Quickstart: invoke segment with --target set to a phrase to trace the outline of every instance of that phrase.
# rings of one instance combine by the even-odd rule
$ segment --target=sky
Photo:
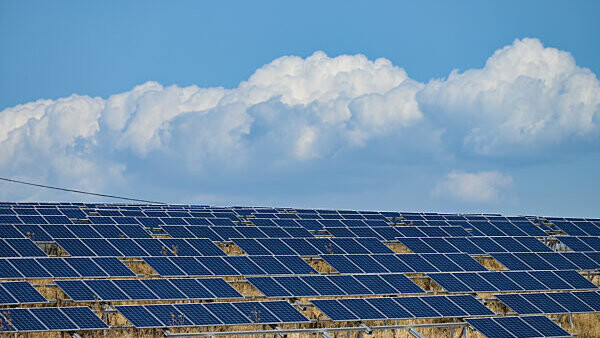
[[[600,217],[600,81],[600,22],[598,1],[407,1],[306,1],[295,3],[276,1],[149,1],[1,1],[0,7],[0,176],[43,184],[170,203],[446,212],[490,212],[514,215]],[[94,198],[0,182],[0,201],[60,201],[99,200]]]

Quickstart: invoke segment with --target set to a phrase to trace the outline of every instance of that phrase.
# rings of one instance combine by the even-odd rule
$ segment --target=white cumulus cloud
[[[421,83],[409,78],[405,70],[386,59],[369,60],[363,55],[343,55],[332,58],[319,51],[306,58],[283,56],[263,66],[235,88],[164,86],[155,82],[148,82],[106,98],[75,95],[55,100],[41,100],[0,110],[0,171],[9,176],[96,190],[125,189],[132,178],[145,183],[155,175],[176,174],[181,181],[198,179],[204,173],[218,173],[225,183],[228,176],[251,172],[258,175],[286,175],[286,171],[307,163],[314,163],[313,169],[332,162],[342,150],[358,150],[370,156],[394,150],[395,155],[416,154],[437,166],[438,157],[453,158],[466,154],[482,158],[524,153],[535,157],[537,152],[567,143],[598,142],[600,110],[600,85],[595,73],[578,66],[568,52],[546,47],[537,39],[523,39],[496,51],[481,69],[452,72],[447,78]],[[453,173],[451,182],[463,179],[490,181],[489,174],[479,175]],[[502,186],[493,186],[475,199],[493,199]],[[361,162],[361,158],[346,158],[344,165],[353,166]],[[3,198],[13,199],[8,189]],[[464,190],[462,196],[478,195]]]
[[[481,202],[486,203],[499,201],[503,196],[507,190],[513,186],[513,178],[509,175],[503,174],[497,171],[486,171],[473,173],[453,171],[447,174],[443,180],[438,183],[432,192],[433,196],[449,199],[458,199],[467,202]]]

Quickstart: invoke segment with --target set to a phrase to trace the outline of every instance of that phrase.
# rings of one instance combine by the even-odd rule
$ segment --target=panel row
[[[457,254],[393,254],[371,255],[321,255],[321,258],[337,271],[343,274],[378,273],[414,273],[443,272],[484,271],[488,270],[474,259],[466,254],[459,253]]]
[[[428,318],[488,316],[495,314],[471,295],[463,295],[461,296],[434,296],[412,297],[382,298],[310,300],[313,304],[333,321],[358,321],[371,320]]]
[[[0,332],[28,332],[51,331],[69,331],[92,330],[104,330],[109,328],[102,320],[87,307],[62,307],[60,308],[38,308],[24,309],[20,308],[4,309],[0,311]]]
[[[600,312],[600,293],[592,291],[585,292],[569,292],[547,293],[504,294],[496,295],[499,300],[518,314],[551,314],[574,313],[583,313]]]
[[[600,221],[590,222],[592,221],[572,221],[565,220],[561,221],[551,221],[554,225],[568,235],[573,236],[600,236]]]
[[[80,278],[109,277],[135,277],[135,273],[126,266],[118,259],[113,257],[83,258],[66,258],[22,258],[0,259],[0,279],[19,279],[64,278]]]
[[[247,278],[248,283],[249,282],[267,297],[278,298],[330,296],[355,296],[378,295],[413,294],[426,293],[421,288],[405,276],[401,274],[384,274],[382,275],[345,275],[289,277],[259,277]]]
[[[144,257],[143,260],[162,277],[187,276],[242,276],[265,275],[319,274],[312,267],[299,256],[215,256],[211,257]]]
[[[173,238],[208,238],[216,242],[231,241],[232,238],[307,238],[314,236],[308,230],[302,227],[291,227],[269,226],[260,227],[250,226],[198,226],[162,226],[161,229]]]
[[[196,303],[182,304],[115,306],[116,310],[137,328],[162,328],[167,327],[190,326],[234,325],[263,324],[302,323],[310,321],[290,304],[284,301],[267,301],[265,302],[233,302],[229,303],[223,302],[203,304]]]
[[[582,252],[569,252],[559,253],[553,252],[551,253],[492,253],[491,256],[507,268],[511,270],[556,270],[560,269],[565,270],[569,269],[574,270],[595,270],[600,268],[600,252],[580,253]]]
[[[55,280],[56,285],[68,296],[74,301],[79,302],[106,301],[129,301],[162,300],[203,299],[219,299],[242,298],[244,297],[224,280],[220,278],[209,278],[205,279],[122,279],[110,280],[104,279],[82,280]]]
[[[447,291],[453,293],[476,292],[505,292],[528,291],[566,290],[589,289],[597,289],[597,286],[575,271],[569,270],[563,271],[538,271],[524,272],[510,271],[502,272],[496,271],[492,272],[470,273],[438,273],[428,274],[429,277]]]
[[[119,257],[165,256],[224,256],[227,254],[207,238],[185,239],[159,239],[155,238],[135,239],[121,238],[123,239],[57,239],[56,242],[66,252],[71,256],[88,257],[98,256]]]
[[[580,252],[589,251],[600,251],[600,237],[582,236],[557,236],[556,238],[562,243],[572,250],[575,251],[582,251]]]
[[[323,254],[379,254],[394,253],[392,250],[376,238],[321,238],[289,239],[275,239],[271,238],[251,239],[247,238],[243,239],[240,238],[231,240],[245,252],[250,255],[288,255],[315,256]]]
[[[325,227],[324,229],[330,234],[335,237],[375,237],[381,240],[392,241],[399,237],[462,237],[471,236],[471,234],[459,226],[396,226],[392,227],[386,226],[388,227]]]
[[[552,252],[552,249],[547,246],[537,239],[533,237],[474,237],[455,237],[449,238],[437,237],[419,238],[415,237],[409,238],[397,238],[398,241],[415,253],[450,253],[463,252],[475,255],[480,255],[499,252]]]

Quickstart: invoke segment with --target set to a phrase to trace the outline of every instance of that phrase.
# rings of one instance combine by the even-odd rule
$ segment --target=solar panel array
[[[444,318],[466,325],[488,336],[531,337],[570,336],[568,332],[549,319],[553,314],[598,313],[600,301],[598,286],[585,276],[597,275],[600,265],[600,220],[507,216],[492,214],[450,214],[277,208],[219,207],[196,205],[145,205],[90,203],[7,203],[0,205],[0,332],[79,331],[127,328],[156,329],[198,328],[269,324],[273,327],[310,327],[317,321],[366,323],[377,320],[429,320]],[[501,304],[508,310],[509,316],[500,316],[485,305],[491,302]],[[314,306],[324,317],[304,312],[303,302]],[[115,317],[129,323],[123,326]]]

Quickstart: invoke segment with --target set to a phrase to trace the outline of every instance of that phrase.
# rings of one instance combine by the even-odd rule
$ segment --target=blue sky
[[[230,205],[238,204],[426,211],[489,212],[600,217],[598,190],[600,94],[597,75],[600,71],[598,1],[406,2],[303,2],[297,5],[281,2],[157,2],[1,1],[0,10],[0,142],[5,154],[0,155],[0,173],[5,176],[64,186],[170,202]],[[81,197],[1,184],[0,198],[7,200],[73,200]]]

